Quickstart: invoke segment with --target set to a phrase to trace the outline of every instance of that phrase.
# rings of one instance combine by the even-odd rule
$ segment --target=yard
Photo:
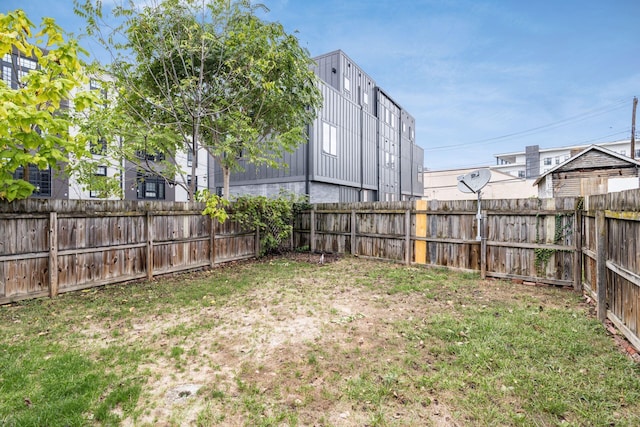
[[[55,299],[32,300],[0,307],[0,426],[68,426],[101,425],[148,426],[216,425],[227,426],[417,426],[516,425],[640,426],[640,369],[593,316],[592,309],[581,296],[566,289],[528,286],[499,281],[481,281],[476,274],[405,266],[351,257],[333,258],[298,254],[287,257],[232,264],[206,272],[178,275],[152,282],[118,285],[61,295]]]

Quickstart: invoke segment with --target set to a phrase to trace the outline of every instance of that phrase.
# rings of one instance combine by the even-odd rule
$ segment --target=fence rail
[[[479,271],[483,276],[544,283],[584,290],[597,301],[599,320],[610,319],[636,347],[640,349],[640,189],[625,192],[581,198],[490,200],[482,201],[480,229],[478,234],[477,201],[437,201],[318,204],[294,217],[293,247],[317,252],[346,253],[401,262]],[[260,252],[258,233],[229,221],[219,224],[201,215],[202,205],[195,203],[25,200],[0,206],[0,304],[19,300],[137,279],[151,279],[157,275],[210,267],[223,262],[254,257]]]
[[[0,304],[24,299],[44,296],[137,279],[150,279],[159,275],[211,267],[224,262],[254,257],[259,250],[256,233],[230,221],[220,224],[201,214],[204,207],[198,204],[181,203],[83,202],[26,200],[16,203],[0,205],[0,235],[4,236],[0,244]]]

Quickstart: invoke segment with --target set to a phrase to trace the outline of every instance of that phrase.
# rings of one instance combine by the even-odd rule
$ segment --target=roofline
[[[590,151],[597,150],[614,157],[632,164],[634,164],[638,167],[640,167],[640,161],[615,152],[605,147],[599,145],[593,144],[574,156],[571,157],[567,160],[557,165],[541,175],[537,178],[533,185],[538,185],[541,180],[545,177],[566,164],[571,162]]]
[[[600,142],[591,144],[579,144],[556,147],[539,149],[539,153],[553,151],[564,149],[571,149],[580,148],[582,149],[590,147],[592,145],[600,146],[605,145],[610,145],[622,143],[630,143],[630,139],[626,139],[622,140],[604,142]],[[520,151],[516,152],[512,152],[497,154],[492,155],[497,158],[500,157],[510,156],[517,155],[525,155],[527,151]]]

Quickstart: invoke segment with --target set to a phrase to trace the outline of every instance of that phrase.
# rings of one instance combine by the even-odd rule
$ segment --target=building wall
[[[528,178],[535,178],[545,173],[555,167],[570,159],[570,157],[587,148],[590,145],[577,145],[542,149],[536,146],[526,147],[524,152],[518,152],[499,154],[495,155],[497,165],[493,167],[514,176],[524,175]],[[630,140],[597,143],[596,145],[607,148],[619,154],[626,156],[630,156],[631,152]],[[534,175],[535,169],[534,150],[535,152],[537,147],[538,169],[537,175]],[[640,158],[640,148],[637,148],[635,158]]]
[[[473,193],[464,193],[458,190],[457,186],[458,182],[457,177],[468,173],[478,169],[476,168],[471,168],[467,169],[461,169],[437,171],[424,171],[424,199],[429,200],[473,200],[477,199],[477,195]],[[499,171],[491,170],[491,178],[489,182],[482,190],[482,198],[487,199],[516,199],[533,197],[537,197],[538,189],[532,185],[535,180],[529,180],[517,178]]]

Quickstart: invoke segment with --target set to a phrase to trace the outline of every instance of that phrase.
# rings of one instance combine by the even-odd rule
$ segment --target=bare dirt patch
[[[466,289],[468,282],[442,290],[435,286],[420,292],[393,292],[389,277],[373,278],[373,285],[362,286],[358,279],[381,267],[380,263],[351,258],[298,254],[288,258],[276,258],[265,261],[276,266],[294,262],[301,264],[301,273],[285,281],[256,276],[256,286],[220,301],[140,317],[128,324],[103,323],[84,330],[88,346],[102,347],[114,340],[114,328],[118,329],[117,340],[151,349],[153,354],[138,369],[146,380],[138,405],[140,414],[124,421],[126,426],[213,425],[227,426],[250,425],[374,426],[378,413],[385,421],[382,425],[413,426],[417,425],[450,426],[463,425],[446,403],[447,398],[426,386],[414,389],[403,386],[396,367],[420,363],[420,369],[429,369],[434,361],[426,357],[416,360],[415,350],[431,345],[420,340],[408,341],[397,326],[403,322],[424,322],[438,313],[452,314],[455,308],[473,307],[495,310],[496,316],[502,316],[501,306],[515,300],[524,301],[534,311],[566,306],[570,301],[557,292],[543,292],[537,288],[472,279],[473,289]],[[432,270],[388,264],[384,268],[414,268],[416,276],[446,274]],[[216,270],[205,274],[215,276]]]

